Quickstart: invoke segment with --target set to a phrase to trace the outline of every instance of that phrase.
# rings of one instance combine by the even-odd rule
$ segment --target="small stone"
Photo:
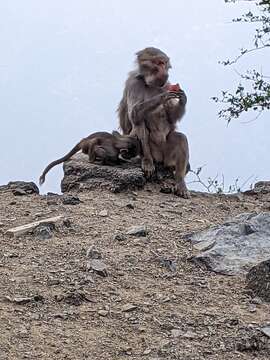
[[[91,298],[90,300],[87,295],[81,292],[76,291],[72,291],[65,294],[61,294],[55,295],[55,300],[58,302],[64,302],[69,305],[78,306],[79,306],[84,302],[91,302]]]
[[[87,267],[95,272],[99,275],[105,277],[109,276],[108,275],[107,269],[105,264],[101,261],[97,259],[94,259],[89,262]]]
[[[164,349],[170,346],[171,342],[171,341],[164,339],[160,341],[160,349]]]
[[[131,235],[141,237],[145,237],[147,234],[148,233],[145,225],[141,225],[143,226],[134,226],[128,229],[129,230],[125,233],[128,235]]]
[[[93,247],[95,246],[90,246],[92,247],[89,247],[86,253],[86,255],[88,258],[95,259],[101,259],[102,257],[101,253],[99,253],[101,252],[97,250]]]
[[[134,209],[134,205],[131,203],[129,203],[125,206],[129,209]]]
[[[250,303],[251,301],[251,304],[259,305],[262,305],[263,301],[258,297],[253,297],[255,298],[251,299]]]
[[[3,256],[9,258],[17,258],[20,256],[16,253],[4,253]]]
[[[99,315],[103,317],[106,317],[107,316],[109,312],[106,310],[99,310],[98,312],[98,316]]]
[[[86,277],[85,275],[84,281],[87,283],[94,283],[94,280],[92,276],[88,275]]]
[[[35,236],[40,240],[45,240],[49,239],[53,237],[53,230],[55,230],[55,224],[51,223],[46,223],[48,224],[42,224],[37,227],[36,228],[34,231]]]
[[[143,353],[143,355],[148,355],[153,351],[150,349],[146,349]]]
[[[257,310],[256,305],[252,304],[250,305],[249,306],[249,312],[251,313],[255,313]]]
[[[172,272],[176,272],[176,262],[172,260],[168,259],[161,258],[160,261],[161,265],[168,269],[168,270]]]
[[[126,240],[126,237],[122,234],[117,234],[114,236],[114,240],[117,241],[122,242]]]
[[[171,301],[170,297],[167,297],[163,299],[162,298],[161,303],[167,303]]]
[[[26,304],[32,301],[32,298],[30,297],[18,297],[12,298],[8,296],[7,295],[5,299],[9,301],[9,302],[13,302],[19,304]]]
[[[183,337],[189,339],[194,339],[198,337],[199,336],[195,333],[191,331],[187,331],[186,333],[182,334]]]
[[[78,196],[70,195],[64,195],[62,199],[62,203],[65,205],[77,205],[81,203],[81,201]]]
[[[71,219],[64,219],[63,221],[63,225],[68,228],[71,228],[72,224],[70,220]]]
[[[52,196],[59,197],[59,194],[51,192],[49,192],[48,191],[47,196]]]
[[[127,346],[123,347],[123,351],[122,349],[123,353],[125,353],[127,355],[132,355],[132,348],[130,346]]]
[[[103,217],[107,217],[108,215],[108,211],[106,210],[102,210],[99,214],[99,216]]]
[[[6,225],[2,222],[0,222],[0,227],[4,227]]]
[[[137,306],[136,306],[132,304],[127,304],[123,306],[122,311],[125,312],[129,312],[133,311],[137,309]]]
[[[60,284],[60,280],[59,279],[55,279],[52,278],[48,279],[47,284],[48,286],[52,286],[59,285]]]
[[[171,329],[171,333],[172,337],[177,338],[183,335],[183,332],[181,330],[177,329],[173,329],[172,331]]]
[[[7,301],[22,305],[32,302],[36,302],[40,301],[43,302],[44,300],[43,296],[39,295],[34,295],[36,296],[28,297],[16,297],[12,298],[8,296],[5,297],[5,298]]]

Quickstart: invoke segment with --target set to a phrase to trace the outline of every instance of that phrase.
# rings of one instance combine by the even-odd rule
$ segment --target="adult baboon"
[[[82,139],[79,143],[74,146],[72,150],[62,157],[50,163],[45,169],[40,177],[39,182],[41,186],[45,181],[46,174],[55,166],[71,158],[75,154],[81,150],[85,154],[89,155],[89,161],[92,162],[98,161],[104,165],[111,165],[118,164],[121,160],[125,161],[140,154],[140,144],[138,138],[134,136],[122,135],[117,132],[118,131],[113,131],[112,134],[105,132],[97,132],[92,134],[87,137]]]
[[[183,116],[187,99],[183,90],[175,91],[168,91],[168,71],[171,66],[169,58],[165,53],[156,48],[149,47],[142,50],[137,53],[137,69],[130,73],[126,82],[122,99],[118,108],[120,127],[124,134],[135,134],[141,142],[143,158],[142,159],[142,166],[143,170],[147,176],[151,176],[154,170],[154,164],[149,142],[149,137],[151,137],[153,142],[160,145],[164,144],[169,133],[175,129],[176,123]]]

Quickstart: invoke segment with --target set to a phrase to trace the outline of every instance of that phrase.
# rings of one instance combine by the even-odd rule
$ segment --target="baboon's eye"
[[[153,62],[152,60],[153,64],[160,66],[165,66],[165,62],[162,60],[153,60]]]

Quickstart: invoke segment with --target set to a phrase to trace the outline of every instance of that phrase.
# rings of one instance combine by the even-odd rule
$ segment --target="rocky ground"
[[[270,198],[265,195],[222,196],[193,193],[190,201],[159,192],[160,186],[151,184],[136,192],[129,190],[117,194],[98,189],[73,194],[41,196],[36,194],[26,195],[8,188],[0,188],[0,236],[1,240],[0,261],[0,340],[0,359],[102,359],[106,360],[137,359],[161,360],[166,359],[190,360],[195,359],[223,360],[228,359],[270,359],[269,338],[261,332],[260,328],[270,323],[270,305],[253,296],[246,288],[244,277],[214,274],[190,261],[195,252],[186,235],[219,223],[244,212],[270,212]],[[54,224],[46,224],[34,230],[15,236],[6,233],[10,228],[59,215],[64,216]],[[138,234],[126,234],[134,226],[142,226]]]

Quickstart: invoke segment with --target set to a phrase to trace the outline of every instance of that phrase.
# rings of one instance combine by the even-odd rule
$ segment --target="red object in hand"
[[[181,89],[179,84],[178,83],[176,84],[168,84],[167,86],[167,90],[170,91],[175,92],[179,92]]]

